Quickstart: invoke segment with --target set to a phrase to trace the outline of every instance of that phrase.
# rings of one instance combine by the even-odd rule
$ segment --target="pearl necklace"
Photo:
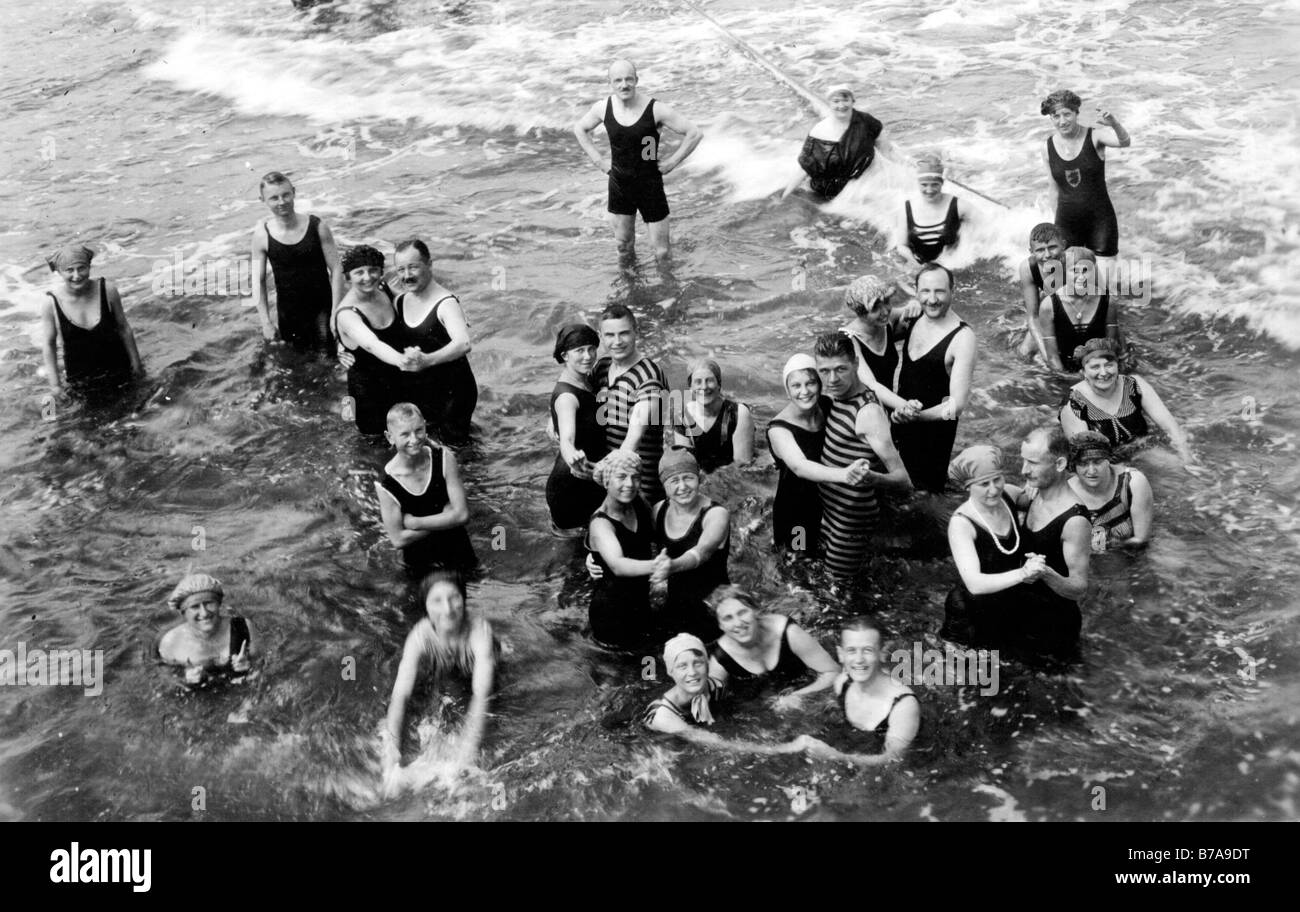
[[[972,505],[973,516],[968,513],[961,514],[976,522],[988,532],[999,552],[1008,556],[1014,555],[1020,548],[1020,537],[1019,528],[1014,516],[1006,505],[1005,501],[1001,501],[1002,505],[1010,519],[1011,530],[1014,534],[1015,542],[1010,551],[1002,547],[1000,540],[1000,536],[996,534],[980,514],[979,509]]]

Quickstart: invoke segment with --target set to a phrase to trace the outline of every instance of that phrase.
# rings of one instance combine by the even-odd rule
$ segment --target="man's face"
[[[935,320],[942,319],[948,312],[951,305],[952,291],[949,285],[947,275],[943,270],[936,269],[925,272],[920,278],[917,287],[917,300],[923,306],[925,317]]]
[[[1033,434],[1021,446],[1022,466],[1022,473],[1027,483],[1032,484],[1040,489],[1049,487],[1057,481],[1062,469],[1058,464],[1058,460],[1051,457],[1041,435]]]
[[[624,61],[618,61],[610,67],[609,77],[612,95],[613,94],[624,100],[630,100],[634,95],[638,79],[634,69],[630,64]]]
[[[602,342],[609,355],[616,361],[622,361],[635,352],[636,340],[636,331],[630,319],[626,318],[604,320],[601,324],[600,329]]]
[[[834,399],[843,399],[852,388],[856,374],[856,366],[853,361],[843,357],[836,357],[828,358],[819,355],[815,358],[823,392]]]

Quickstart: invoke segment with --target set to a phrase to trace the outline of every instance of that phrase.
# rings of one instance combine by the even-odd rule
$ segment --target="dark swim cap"
[[[570,349],[587,346],[598,346],[600,339],[596,331],[585,323],[570,323],[561,327],[557,333],[554,356],[557,363],[564,363],[564,355]]]
[[[384,266],[384,255],[374,248],[366,245],[358,245],[349,248],[341,255],[341,267],[344,274],[348,274],[355,269],[367,266],[372,266],[382,270]]]

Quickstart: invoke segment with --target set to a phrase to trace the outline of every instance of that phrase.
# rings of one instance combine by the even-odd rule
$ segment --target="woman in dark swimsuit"
[[[754,428],[752,416],[747,406],[725,396],[722,391],[721,370],[717,362],[710,359],[701,359],[690,366],[687,381],[691,398],[683,404],[683,414],[674,421],[673,431],[678,446],[691,449],[703,470],[709,473],[732,463],[744,465],[752,461],[754,453]]]
[[[822,759],[845,761],[864,767],[880,766],[901,760],[915,739],[920,727],[921,718],[919,698],[883,668],[883,631],[873,619],[859,615],[841,625],[840,643],[836,650],[844,671],[832,685],[845,722],[870,738],[869,752],[846,753],[819,743],[808,750],[810,755]]]
[[[872,468],[865,458],[845,467],[827,467],[821,461],[825,437],[825,423],[832,404],[830,399],[821,395],[821,384],[812,355],[798,354],[789,359],[784,369],[783,380],[789,403],[768,425],[767,439],[779,476],[773,507],[773,545],[797,557],[815,557],[820,554],[822,505],[819,483],[858,484]]]
[[[1187,462],[1195,462],[1187,435],[1151,385],[1140,376],[1120,374],[1117,347],[1111,339],[1091,339],[1074,353],[1080,363],[1083,380],[1073,386],[1058,416],[1067,437],[1090,430],[1101,433],[1116,447],[1129,444],[1150,433],[1148,420],[1165,432],[1177,453]]]
[[[1057,134],[1048,137],[1044,158],[1050,174],[1049,199],[1055,211],[1055,222],[1065,235],[1070,246],[1086,246],[1099,256],[1112,258],[1118,254],[1118,228],[1116,214],[1106,189],[1104,147],[1127,148],[1132,140],[1117,119],[1104,110],[1099,113],[1100,128],[1084,128],[1077,122],[1082,100],[1073,91],[1061,90],[1050,94],[1040,105],[1040,113],[1051,118]]]
[[[571,534],[584,528],[605,497],[605,490],[592,479],[592,467],[609,452],[605,432],[598,420],[599,407],[587,379],[596,359],[599,337],[595,330],[583,323],[564,325],[558,332],[554,354],[556,361],[565,366],[550,398],[550,419],[557,432],[559,449],[546,486],[546,499],[554,529],[559,535]]]
[[[836,85],[829,89],[827,95],[827,115],[811,128],[797,160],[803,171],[784,188],[783,197],[794,191],[807,176],[814,193],[828,200],[838,195],[850,181],[862,175],[873,162],[877,148],[888,153],[892,148],[881,137],[883,126],[879,120],[868,113],[854,109],[855,96],[848,85]]]
[[[200,686],[213,680],[244,677],[249,671],[254,654],[251,627],[245,619],[236,615],[226,616],[222,614],[224,591],[221,582],[204,573],[190,573],[179,582],[168,599],[169,606],[183,617],[183,622],[165,632],[158,642],[157,654],[164,663],[185,668],[185,683],[190,686]]]
[[[777,698],[774,704],[778,710],[798,708],[804,695],[824,690],[831,686],[839,670],[833,659],[816,640],[790,619],[780,614],[761,614],[752,596],[739,587],[726,586],[714,591],[708,603],[723,634],[709,649],[710,657],[709,676],[723,685],[761,681],[787,687],[813,672],[817,677],[812,683]]]
[[[689,450],[669,450],[660,460],[659,475],[668,499],[654,506],[655,538],[668,557],[667,603],[660,622],[668,632],[690,632],[706,640],[714,640],[720,632],[705,600],[716,588],[729,582],[727,566],[730,546],[730,514],[725,507],[711,500],[700,491],[701,473],[699,465]]]
[[[904,321],[920,317],[922,310],[916,301],[902,307],[891,306],[898,287],[885,282],[873,275],[866,275],[855,280],[845,291],[845,304],[855,315],[855,319],[841,328],[841,332],[851,339],[858,353],[858,376],[870,388],[887,412],[899,411],[916,413],[921,407],[919,400],[905,400],[893,391],[899,364],[898,341],[902,336]]]
[[[401,292],[395,303],[401,340],[409,363],[403,369],[415,371],[406,376],[403,399],[418,406],[441,440],[456,447],[467,440],[478,395],[477,383],[467,357],[472,348],[468,328],[459,300],[434,279],[431,268],[431,255],[427,246],[417,238],[400,242],[396,248],[397,281]]]
[[[362,434],[375,435],[385,433],[388,409],[399,401],[404,359],[402,352],[392,293],[383,281],[383,255],[371,246],[359,245],[344,252],[341,259],[342,269],[351,286],[337,309],[335,317],[340,345],[354,357],[348,369],[348,394],[352,400],[352,412],[357,428]]]
[[[1096,554],[1112,549],[1144,546],[1150,538],[1153,514],[1153,497],[1150,485],[1144,474],[1131,467],[1116,467],[1111,463],[1112,447],[1106,437],[1095,432],[1085,432],[1069,438],[1071,466],[1074,474],[1068,482],[1071,489],[1086,509],[1092,525],[1092,552]]]
[[[90,279],[90,267],[94,252],[80,245],[68,245],[47,258],[48,266],[58,277],[54,290],[48,292],[41,311],[41,336],[45,371],[53,393],[57,396],[65,391],[65,382],[60,373],[57,354],[58,343],[62,343],[66,386],[81,395],[97,397],[116,396],[121,386],[143,372],[133,333],[129,325],[116,287],[102,278],[96,283]]]
[[[650,604],[652,583],[661,594],[667,583],[667,555],[655,552],[654,519],[640,496],[640,458],[634,453],[615,449],[593,468],[593,479],[607,492],[603,503],[590,519],[586,545],[599,572],[589,607],[589,619],[592,636],[599,644],[619,648],[642,646],[658,633]]]
[[[1039,321],[1049,366],[1057,370],[1074,373],[1079,371],[1081,366],[1073,353],[1092,338],[1109,338],[1122,348],[1119,331],[1119,304],[1104,290],[1094,253],[1086,247],[1072,247],[1066,250],[1064,257],[1067,281],[1063,287],[1049,296],[1048,307],[1040,308]]]

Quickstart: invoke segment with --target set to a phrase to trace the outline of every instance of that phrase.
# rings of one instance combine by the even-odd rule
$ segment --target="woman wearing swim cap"
[[[653,507],[656,540],[669,558],[666,603],[660,623],[668,629],[689,632],[708,640],[716,639],[719,630],[705,600],[715,588],[730,582],[727,566],[730,546],[730,515],[726,507],[701,494],[701,469],[689,450],[668,450],[659,462],[659,474],[667,499]]]
[[[586,323],[570,323],[561,327],[557,334],[554,357],[563,367],[550,398],[550,421],[557,432],[559,449],[546,486],[546,498],[554,532],[570,537],[580,534],[605,498],[605,490],[592,479],[592,468],[609,452],[605,432],[598,419],[599,408],[588,378],[596,359],[600,336]]]
[[[595,566],[596,585],[589,607],[589,621],[593,638],[600,644],[616,648],[626,648],[642,645],[657,632],[650,604],[652,582],[661,594],[666,587],[669,558],[661,549],[656,555],[653,516],[640,495],[641,459],[634,453],[620,449],[609,452],[593,469],[593,478],[606,492],[603,502],[590,519],[586,542],[590,564]]]
[[[811,128],[797,160],[804,173],[793,179],[783,191],[782,198],[786,197],[800,185],[806,175],[814,192],[826,200],[834,199],[849,182],[861,176],[873,162],[877,148],[887,153],[893,150],[881,136],[884,125],[872,115],[854,108],[855,97],[852,88],[845,84],[831,86],[827,93],[826,115]]]
[[[977,647],[988,646],[998,648],[1017,639],[1020,632],[1019,614],[1027,596],[1026,585],[1043,577],[1047,565],[1043,555],[1025,553],[1022,541],[1023,528],[1017,513],[1017,501],[1022,492],[1020,488],[1006,483],[1002,453],[996,446],[980,445],[965,449],[950,462],[949,478],[968,492],[967,500],[956,509],[948,524],[948,541],[961,581],[949,591],[945,604],[945,619],[941,636]]]
[[[67,387],[79,394],[97,399],[114,397],[122,386],[144,372],[133,333],[125,315],[120,294],[114,284],[103,278],[96,282],[91,279],[92,251],[79,244],[68,244],[49,256],[47,263],[55,278],[40,309],[42,351],[47,380],[54,395],[63,395],[66,383],[60,373],[57,352],[61,343]]]
[[[895,249],[905,258],[918,265],[934,261],[947,250],[957,245],[963,217],[958,208],[957,198],[944,191],[944,166],[938,153],[929,153],[915,163],[920,196],[906,199],[901,222],[895,227],[899,241]]]
[[[704,471],[711,472],[732,463],[744,465],[752,461],[754,453],[754,426],[751,412],[747,406],[725,396],[722,390],[722,374],[720,366],[713,359],[700,359],[689,366],[687,382],[691,397],[683,404],[684,414],[675,420],[673,430],[677,446],[691,449]]]
[[[185,684],[195,686],[220,678],[240,677],[248,673],[255,653],[252,644],[251,625],[239,615],[223,615],[224,590],[220,581],[207,574],[191,572],[178,583],[167,600],[169,607],[180,614],[182,622],[164,633],[158,642],[157,653],[164,663],[185,668]]]
[[[1047,138],[1044,162],[1049,171],[1049,202],[1055,213],[1054,222],[1061,228],[1069,245],[1089,247],[1100,257],[1115,257],[1118,252],[1118,226],[1115,211],[1107,191],[1105,172],[1105,147],[1125,148],[1131,145],[1130,135],[1112,114],[1099,108],[1099,126],[1084,128],[1078,120],[1082,103],[1080,96],[1069,90],[1059,90],[1046,97],[1040,105],[1040,113],[1051,118],[1055,133]]]
[[[340,345],[353,356],[348,371],[348,394],[352,398],[355,424],[362,434],[382,435],[386,430],[388,410],[400,400],[401,375],[405,359],[399,347],[402,343],[391,292],[383,279],[384,256],[372,246],[358,245],[344,251],[341,258],[341,268],[350,286],[335,312],[335,328]]]
[[[832,684],[838,670],[834,661],[816,640],[791,619],[781,614],[761,612],[753,597],[743,589],[728,585],[715,590],[707,600],[721,631],[721,636],[709,648],[710,659],[709,676],[723,685],[745,689],[750,684],[767,684],[782,687],[794,684],[812,673],[816,678],[805,686],[775,698],[775,707],[778,711],[799,708],[803,696],[824,690]]]
[[[854,280],[845,291],[845,305],[855,314],[855,318],[839,330],[852,341],[858,353],[858,377],[870,388],[887,412],[900,411],[913,416],[923,408],[920,400],[905,400],[894,391],[899,363],[898,341],[903,337],[905,321],[920,317],[924,309],[914,300],[901,307],[892,306],[899,288],[873,275],[866,275]]]
[[[421,583],[420,600],[425,612],[407,636],[393,687],[382,737],[381,764],[385,792],[391,795],[400,787],[401,748],[407,724],[407,707],[422,674],[432,675],[439,685],[446,676],[456,674],[470,679],[472,694],[458,738],[455,763],[458,768],[470,767],[475,761],[486,725],[488,702],[491,696],[499,650],[490,622],[467,609],[466,589],[462,577],[454,571],[438,570],[428,575]]]
[[[1131,467],[1112,465],[1112,445],[1103,434],[1087,431],[1070,437],[1070,462],[1074,475],[1067,481],[1070,489],[1085,507],[1092,525],[1092,552],[1098,554],[1110,549],[1140,547],[1147,543],[1151,533],[1153,514],[1153,496],[1150,484],[1143,473]]]
[[[1140,376],[1120,374],[1117,346],[1111,339],[1089,339],[1075,351],[1075,358],[1080,362],[1083,379],[1072,387],[1059,413],[1062,429],[1068,437],[1091,430],[1102,434],[1115,447],[1131,444],[1149,433],[1149,421],[1165,432],[1175,450],[1186,463],[1196,462],[1187,435],[1151,385]]]
[[[741,740],[726,739],[705,729],[715,723],[714,703],[720,687],[708,677],[709,666],[706,648],[702,640],[690,634],[678,634],[665,644],[663,658],[667,672],[674,684],[663,696],[650,703],[642,717],[642,724],[651,731],[673,734],[702,746],[742,753],[754,753],[768,755],[795,753],[804,750],[828,749],[823,743],[805,735],[786,743],[770,744]]]
[[[779,473],[773,505],[773,545],[798,558],[819,556],[821,549],[822,504],[819,483],[860,484],[872,469],[869,460],[860,459],[845,467],[830,467],[822,464],[826,419],[832,404],[829,397],[823,396],[815,359],[808,354],[796,354],[788,360],[783,370],[783,383],[789,401],[769,424],[767,431],[768,446]]]

